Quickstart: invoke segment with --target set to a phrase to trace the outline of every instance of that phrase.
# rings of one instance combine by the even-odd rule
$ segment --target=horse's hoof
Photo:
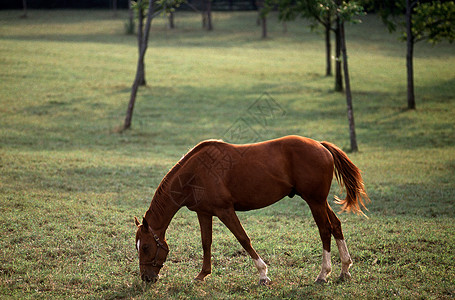
[[[198,276],[194,278],[194,281],[197,282],[204,282],[205,280],[205,276],[198,275]]]
[[[259,285],[261,285],[265,286],[269,284],[270,284],[271,281],[270,278],[266,277],[267,278],[261,278],[259,282]]]
[[[326,279],[318,278],[317,278],[315,282],[317,284],[326,284],[327,282],[327,280]]]
[[[351,275],[348,271],[347,273],[341,273],[338,280],[341,282],[349,281],[351,279]]]
[[[204,272],[200,272],[194,279],[194,281],[200,282],[204,282],[206,277],[210,275],[210,273]]]

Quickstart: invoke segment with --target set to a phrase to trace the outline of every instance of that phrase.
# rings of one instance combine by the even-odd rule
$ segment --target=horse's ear
[[[143,218],[143,220],[142,224],[144,229],[147,230],[148,230],[149,226],[145,218]]]
[[[134,217],[135,223],[137,227],[140,226],[140,222],[138,221],[137,217]]]

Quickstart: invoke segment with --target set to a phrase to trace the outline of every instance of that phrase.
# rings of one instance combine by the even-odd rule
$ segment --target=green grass
[[[215,32],[201,31],[200,14],[176,13],[176,31],[166,29],[162,18],[154,22],[146,60],[148,87],[140,89],[131,131],[119,134],[117,129],[122,123],[135,70],[137,51],[135,37],[124,35],[124,18],[114,19],[109,11],[30,11],[28,19],[20,19],[20,11],[0,11],[0,297],[5,298],[203,298],[453,298],[455,277],[455,121],[455,46],[446,44],[433,47],[422,43],[416,46],[415,69],[417,111],[406,111],[405,68],[405,45],[388,32],[374,16],[367,16],[362,24],[348,26],[347,33],[356,122],[360,152],[349,155],[361,169],[371,198],[369,219],[347,214],[340,215],[353,262],[351,282],[340,284],[335,280],[340,270],[338,254],[333,243],[333,275],[328,284],[323,286],[312,284],[319,271],[322,250],[317,229],[305,202],[298,198],[286,199],[268,208],[239,215],[257,250],[268,264],[272,284],[267,287],[257,286],[258,275],[250,259],[227,229],[217,219],[214,226],[213,273],[202,285],[191,281],[201,268],[202,252],[196,215],[186,209],[179,210],[166,235],[171,249],[159,283],[148,287],[140,281],[134,241],[135,227],[132,217],[143,215],[150,203],[154,190],[169,168],[190,148],[202,139],[225,137],[228,130],[240,117],[247,119],[263,140],[293,133],[329,141],[347,149],[349,139],[344,95],[333,92],[333,78],[324,77],[324,47],[322,35],[310,31],[304,22],[289,23],[286,35],[274,18],[270,20],[270,39],[261,40],[254,13],[214,13]],[[286,111],[285,116],[274,118],[262,129],[247,113],[248,106],[266,92]],[[330,198],[339,190],[335,183]]]

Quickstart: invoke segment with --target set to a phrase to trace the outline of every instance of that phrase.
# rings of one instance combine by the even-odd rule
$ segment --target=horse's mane
[[[162,206],[165,203],[159,202],[160,199],[165,200],[163,199],[167,197],[161,197],[168,194],[167,188],[171,179],[186,163],[190,158],[199,152],[199,151],[207,146],[216,144],[224,142],[221,140],[212,139],[210,140],[206,140],[199,143],[188,151],[168,172],[164,177],[157,188],[151,204],[150,210],[153,204],[155,204],[161,214],[164,210]]]

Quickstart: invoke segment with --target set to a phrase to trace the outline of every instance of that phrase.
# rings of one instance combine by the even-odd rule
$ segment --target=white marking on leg
[[[345,277],[350,278],[351,276],[349,272],[349,268],[350,268],[352,264],[352,260],[348,251],[347,246],[345,240],[336,240],[336,241],[340,256],[340,259],[342,263],[342,268],[340,277],[344,279],[343,277]]]
[[[330,252],[324,249],[323,250],[321,270],[321,271],[316,281],[319,282],[327,282],[327,278],[331,272],[331,257]]]
[[[254,262],[257,269],[258,269],[260,276],[260,284],[266,284],[271,281],[270,280],[267,276],[267,271],[268,273],[267,266],[263,260],[259,257],[258,259],[253,259]]]

